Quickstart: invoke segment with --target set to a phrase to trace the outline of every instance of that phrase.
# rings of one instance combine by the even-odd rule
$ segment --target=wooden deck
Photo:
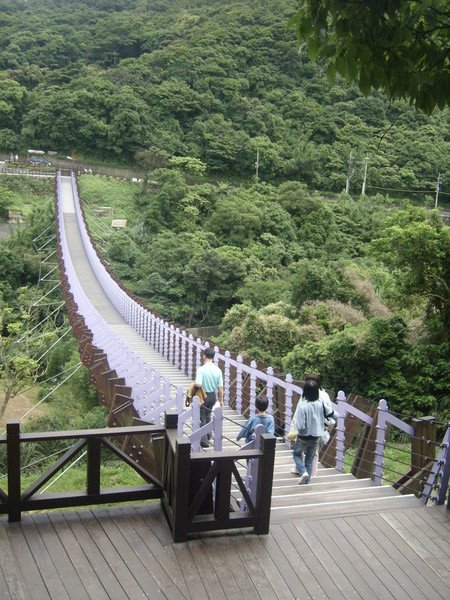
[[[164,599],[223,600],[251,598],[271,600],[307,599],[354,600],[448,600],[450,587],[450,516],[444,509],[419,507],[374,513],[302,519],[297,513],[281,521],[273,519],[269,536],[258,536],[243,532],[215,535],[204,535],[185,543],[173,544],[158,502],[144,505],[26,515],[21,523],[8,524],[3,517],[0,522],[0,599],[5,600],[110,600]]]

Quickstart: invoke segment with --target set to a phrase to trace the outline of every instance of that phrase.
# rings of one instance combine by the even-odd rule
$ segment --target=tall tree
[[[350,1],[334,0],[302,0],[300,8],[290,22],[296,29],[300,43],[305,43],[312,59],[326,59],[328,63],[328,73],[332,78],[337,72],[349,81],[355,81],[366,96],[372,88],[384,90],[389,97],[408,98],[418,108],[430,114],[436,105],[441,109],[449,103],[450,74],[449,43],[450,14],[447,0],[354,0]]]

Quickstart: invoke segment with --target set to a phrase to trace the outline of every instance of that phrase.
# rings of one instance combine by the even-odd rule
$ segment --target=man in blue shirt
[[[206,398],[203,404],[200,408],[200,425],[203,426],[210,422],[212,409],[218,399],[222,407],[223,405],[223,376],[221,370],[215,365],[213,361],[215,353],[212,348],[207,348],[202,352],[203,358],[203,365],[199,367],[196,374],[195,383],[201,386],[206,394]],[[212,435],[208,434],[207,436],[203,436],[201,442],[201,447],[209,447],[208,441]]]

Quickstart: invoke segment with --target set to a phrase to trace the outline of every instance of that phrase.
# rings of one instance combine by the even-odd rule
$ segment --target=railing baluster
[[[345,449],[344,443],[345,439],[345,420],[347,412],[347,407],[346,409],[347,402],[345,394],[343,391],[339,391],[337,395],[338,405],[338,410],[339,416],[337,421],[336,432],[336,469],[341,472],[343,472],[344,449]]]
[[[268,407],[269,413],[273,414],[273,381],[274,371],[272,367],[268,367],[267,370],[267,378],[266,391],[266,395],[268,399]]]
[[[230,352],[225,350],[224,369],[224,404],[229,407],[230,399]]]
[[[257,369],[257,365],[256,361],[252,360],[250,364],[251,369],[250,376],[250,391],[249,408],[249,412],[250,416],[255,415],[255,409],[256,387]]]
[[[293,416],[293,409],[292,402],[293,388],[292,390],[293,379],[291,374],[287,374],[285,378],[286,385],[285,390],[285,434],[287,435],[288,431],[290,430]]]
[[[193,341],[193,335],[189,333],[188,340],[188,375],[192,380],[193,378],[193,354],[194,350]]]
[[[179,360],[180,344],[180,331],[178,327],[176,327],[174,334],[174,364],[178,369],[180,366]]]
[[[181,336],[181,370],[184,374],[188,375],[188,371],[186,361],[186,351],[187,339],[187,335],[185,330],[183,330]]]
[[[236,370],[236,410],[238,414],[242,414],[242,364],[243,360],[241,355],[238,355],[236,359],[238,364]]]
[[[195,346],[196,348],[196,361],[195,359],[196,370],[200,367],[201,363],[202,339],[198,338],[197,337]]]
[[[377,433],[376,438],[374,476],[374,481],[376,485],[381,485],[383,473],[384,455],[387,423],[386,421],[387,403],[385,399],[381,399],[378,405],[377,421],[376,428]]]

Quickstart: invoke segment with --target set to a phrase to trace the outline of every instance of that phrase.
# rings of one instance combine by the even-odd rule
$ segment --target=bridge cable
[[[43,402],[55,391],[60,387],[74,375],[82,365],[80,361],[74,368],[74,369],[70,375],[69,375],[61,382],[55,387],[38,402],[32,407],[23,415],[20,417],[19,421],[20,421],[30,414],[35,408]]]

